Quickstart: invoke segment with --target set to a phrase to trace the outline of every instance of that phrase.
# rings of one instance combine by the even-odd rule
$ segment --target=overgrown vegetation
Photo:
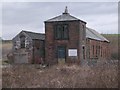
[[[118,60],[118,41],[120,41],[120,37],[119,39],[120,35],[120,34],[102,34],[103,36],[107,38],[110,42],[111,55],[111,59],[114,60]]]
[[[46,68],[38,69],[38,66],[34,65],[12,65],[8,67],[4,68],[3,69],[3,81],[2,83],[4,88],[8,87],[9,88],[117,88],[118,86],[118,71],[117,66],[116,64],[102,63],[102,66],[101,64],[97,64],[97,65],[93,67],[94,66],[90,66],[84,65],[85,66],[71,65],[57,65],[51,66],[49,69],[48,67]]]
[[[12,41],[10,40],[3,40],[2,43],[2,56],[3,64],[5,60],[6,61],[8,60],[7,57],[7,53],[8,55],[11,51],[12,47]]]

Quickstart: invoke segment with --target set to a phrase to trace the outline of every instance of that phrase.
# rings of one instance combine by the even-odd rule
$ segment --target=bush
[[[66,65],[55,65],[48,68],[41,69],[37,69],[36,66],[37,65],[24,65],[26,64],[20,65],[12,65],[8,67],[4,68],[3,69],[2,76],[3,74],[2,80],[2,84],[4,88],[24,88],[28,87],[29,88],[117,88],[118,86],[118,69],[117,65],[108,63],[103,60],[101,63],[99,60],[99,64],[98,64],[95,66],[86,66],[88,65],[81,66],[73,64],[74,65],[69,65],[69,66],[65,64]]]
[[[118,60],[118,53],[111,53],[111,59],[114,60]]]

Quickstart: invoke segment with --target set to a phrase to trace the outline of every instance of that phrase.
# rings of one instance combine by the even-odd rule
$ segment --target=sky
[[[45,33],[44,22],[45,21],[56,16],[61,15],[64,11],[66,6],[68,7],[68,11],[71,15],[76,17],[86,22],[87,22],[87,27],[94,29],[100,33],[110,34],[114,34],[118,33],[118,3],[116,2],[3,2],[2,5],[2,38],[5,39],[11,39],[16,36],[19,32],[23,30],[35,32],[40,33]]]

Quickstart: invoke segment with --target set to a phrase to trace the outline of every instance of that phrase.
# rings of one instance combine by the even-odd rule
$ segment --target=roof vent
[[[66,5],[65,10],[63,14],[69,14],[68,11],[67,7]]]

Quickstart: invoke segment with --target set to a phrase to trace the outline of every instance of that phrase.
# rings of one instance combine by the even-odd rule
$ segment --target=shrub
[[[115,53],[111,53],[111,59],[114,60],[118,60],[118,53],[117,52]]]

